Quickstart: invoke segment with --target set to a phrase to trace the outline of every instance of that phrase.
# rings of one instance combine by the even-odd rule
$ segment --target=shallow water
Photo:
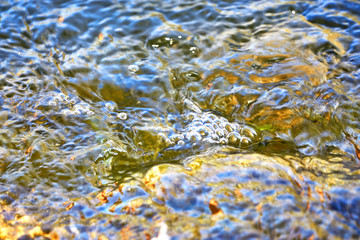
[[[210,1],[155,1],[109,1],[10,1],[2,0],[0,4],[0,155],[0,239],[24,237],[42,239],[150,239],[154,238],[193,239],[356,239],[360,237],[360,119],[360,1]]]

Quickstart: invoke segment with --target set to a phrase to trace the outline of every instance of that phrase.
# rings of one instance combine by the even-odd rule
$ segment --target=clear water
[[[154,238],[199,239],[358,239],[360,235],[360,144],[360,1],[309,1],[197,1],[145,0],[59,1],[11,1],[1,0],[0,8],[0,239],[150,239]]]

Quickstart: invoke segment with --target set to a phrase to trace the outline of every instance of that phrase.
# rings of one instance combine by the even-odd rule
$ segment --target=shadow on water
[[[158,1],[91,0],[87,1],[4,1],[0,6],[0,239],[167,239],[171,238],[198,239],[236,239],[249,238],[272,239],[358,239],[360,234],[359,217],[360,97],[360,5],[358,1],[319,0],[315,1],[218,1],[214,0]]]

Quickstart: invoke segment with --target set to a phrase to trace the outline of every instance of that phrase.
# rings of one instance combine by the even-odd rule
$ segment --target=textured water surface
[[[48,1],[14,1],[1,0],[0,8],[0,239],[276,239],[359,239],[360,233],[360,2],[355,0],[277,1],[156,0]]]

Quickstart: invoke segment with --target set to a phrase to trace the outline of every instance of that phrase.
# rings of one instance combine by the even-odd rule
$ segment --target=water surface
[[[166,236],[177,239],[358,239],[360,234],[360,173],[359,169],[360,145],[360,1],[309,1],[219,1],[123,0],[87,1],[12,1],[2,0],[0,4],[0,146],[0,238],[74,239],[148,239]]]

